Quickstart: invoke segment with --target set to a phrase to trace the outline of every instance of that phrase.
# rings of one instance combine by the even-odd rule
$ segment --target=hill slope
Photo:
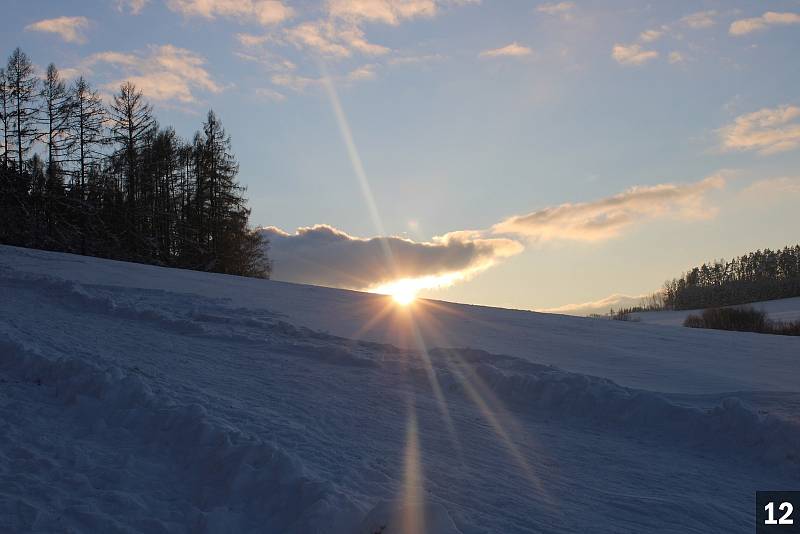
[[[167,269],[0,246],[0,434],[7,437],[0,444],[0,531],[370,533],[387,524],[386,532],[482,533],[616,531],[751,532],[754,489],[796,487],[800,478],[800,444],[797,339],[630,324],[431,302],[400,309],[383,296]]]

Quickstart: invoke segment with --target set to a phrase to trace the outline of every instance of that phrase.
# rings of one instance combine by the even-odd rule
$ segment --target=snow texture
[[[752,500],[755,489],[792,489],[800,485],[800,398],[796,378],[800,365],[800,344],[796,338],[686,329],[430,302],[401,309],[384,296],[168,269],[0,246],[0,528],[2,532],[153,532],[382,533],[677,532],[752,532]]]

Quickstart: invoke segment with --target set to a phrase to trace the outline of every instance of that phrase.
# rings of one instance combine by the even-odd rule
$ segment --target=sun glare
[[[401,279],[370,289],[370,292],[392,296],[395,303],[403,306],[407,306],[415,301],[419,293],[424,290],[437,289],[448,287],[457,281],[464,279],[468,273],[462,272],[455,272],[438,275],[432,275],[416,278],[409,278]]]
[[[396,303],[401,305],[406,306],[412,303],[416,298],[416,294],[411,290],[399,290],[391,294],[392,297]]]

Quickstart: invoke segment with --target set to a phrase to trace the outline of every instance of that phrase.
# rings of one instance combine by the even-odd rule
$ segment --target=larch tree
[[[8,113],[10,102],[6,76],[4,68],[0,68],[0,128],[2,128],[2,150],[3,148],[2,159],[3,169],[8,168],[8,148],[9,136]]]
[[[38,79],[35,74],[33,66],[29,58],[21,49],[17,47],[9,58],[6,70],[7,83],[10,100],[10,108],[6,118],[10,124],[18,173],[23,174],[26,153],[38,137],[37,116],[39,111],[37,99],[37,93]]]
[[[50,65],[39,81],[27,56],[18,48],[12,55],[4,72],[0,69],[0,149],[0,243],[247,276],[269,277],[270,265],[265,255],[266,243],[248,227],[250,213],[242,188],[237,182],[238,164],[233,154],[231,140],[213,111],[190,142],[180,138],[172,127],[160,128],[152,115],[151,107],[132,83],[123,83],[109,110],[96,90],[81,76],[67,89],[55,66]],[[64,184],[64,175],[71,177],[69,184]]]
[[[43,106],[43,111],[40,122],[43,127],[43,141],[47,148],[47,161],[46,174],[51,178],[60,173],[67,154],[68,143],[69,123],[73,106],[73,100],[67,87],[55,65],[51,63],[48,67],[42,85],[40,96]]]
[[[124,82],[120,87],[119,92],[113,96],[110,121],[113,141],[117,146],[115,157],[124,177],[124,187],[129,205],[132,212],[136,211],[139,194],[139,170],[140,157],[144,143],[154,124],[151,105],[144,100],[142,92],[131,82]]]
[[[104,134],[104,124],[107,116],[106,111],[99,93],[91,87],[82,75],[75,82],[71,90],[71,104],[72,108],[69,118],[68,126],[70,151],[72,155],[71,159],[74,163],[73,180],[73,187],[78,189],[79,195],[83,197],[90,172],[102,155],[101,147],[106,141]]]

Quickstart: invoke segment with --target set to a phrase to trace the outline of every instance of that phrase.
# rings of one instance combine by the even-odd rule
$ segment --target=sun
[[[408,288],[400,288],[391,294],[391,296],[396,303],[402,306],[407,306],[413,302],[416,298],[416,293],[412,290]]]

